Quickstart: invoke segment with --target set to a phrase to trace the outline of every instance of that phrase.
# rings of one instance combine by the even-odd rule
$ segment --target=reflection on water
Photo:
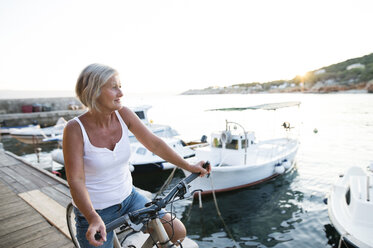
[[[222,247],[220,241],[233,248],[234,244],[228,237],[229,232],[240,247],[261,247],[265,246],[272,247],[278,244],[292,239],[289,230],[294,229],[294,224],[302,221],[300,214],[302,210],[299,203],[303,200],[303,193],[299,191],[294,191],[290,189],[291,182],[299,175],[295,169],[289,173],[266,182],[249,188],[231,192],[217,194],[217,199],[218,207],[229,230],[227,231],[223,223],[218,216],[214,201],[212,197],[203,197],[203,207],[201,210],[195,201],[189,217],[184,215],[182,220],[184,221],[189,232],[198,242],[201,247]]]
[[[41,151],[44,152],[48,153],[52,151],[54,149],[58,148],[58,143],[56,142],[44,143],[32,145],[23,143],[14,138],[13,139],[10,135],[6,135],[1,137],[1,142],[3,143],[4,149],[13,153],[19,156],[23,156],[29,154],[35,154],[37,148],[41,148]]]
[[[340,243],[340,237],[341,237],[335,229],[331,224],[325,224],[324,227],[325,234],[328,240],[328,244],[332,246],[330,247],[337,248],[349,248],[349,247],[346,243],[342,241]]]

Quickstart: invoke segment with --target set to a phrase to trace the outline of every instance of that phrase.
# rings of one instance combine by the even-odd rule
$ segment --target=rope
[[[172,171],[170,175],[162,186],[161,188],[156,194],[154,198],[154,199],[158,197],[159,195],[163,193],[164,189],[169,185],[171,181],[174,176],[175,172],[177,168],[176,166],[175,166]]]
[[[223,224],[224,228],[228,235],[234,243],[236,247],[240,247],[238,243],[235,240],[233,236],[225,222],[220,211],[217,200],[213,184],[212,177],[213,176],[210,176],[210,180],[211,184],[212,192],[213,197],[216,210],[218,215],[220,219]]]
[[[229,237],[234,243],[236,247],[240,247],[238,243],[235,240],[233,236],[225,222],[220,211],[215,193],[215,191],[213,185],[212,178],[210,175],[210,180],[212,189],[212,193],[214,201],[214,204],[219,218],[223,224],[225,230]],[[194,199],[196,197],[192,197],[192,202],[190,207],[186,215],[186,221],[190,221],[191,211],[193,207]],[[201,202],[201,199],[200,200]]]
[[[349,247],[346,242],[345,243],[344,237],[346,233],[345,234],[341,234],[340,237],[338,245],[338,248],[342,248],[342,243],[343,243],[345,247]]]
[[[194,199],[195,198],[193,195],[191,204],[186,215],[186,221],[189,221],[191,215],[191,211],[193,207]]]

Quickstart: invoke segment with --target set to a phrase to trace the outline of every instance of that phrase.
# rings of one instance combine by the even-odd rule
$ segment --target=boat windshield
[[[249,143],[247,139],[247,142],[244,138],[242,141],[241,139],[241,147],[244,148],[248,147]]]
[[[141,120],[145,120],[145,115],[144,111],[135,111],[135,113]]]
[[[216,136],[213,140],[212,145],[213,147],[220,148],[222,147],[222,142],[221,144],[220,138],[219,140]]]
[[[226,144],[226,149],[238,150],[239,146],[238,144],[238,140],[234,139],[232,139],[232,141]]]

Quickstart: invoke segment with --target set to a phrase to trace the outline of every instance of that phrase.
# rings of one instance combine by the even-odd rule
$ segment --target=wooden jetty
[[[0,151],[0,248],[44,248],[48,247],[65,248],[73,248],[74,245],[70,238],[66,222],[66,207],[71,201],[71,197],[68,185],[66,181],[45,170],[36,167],[19,157],[9,152]],[[141,241],[145,241],[148,234],[138,233],[127,239],[125,245],[131,246],[138,246]],[[198,244],[186,237],[183,243],[183,247],[198,248]],[[138,189],[143,194],[150,198],[152,197],[151,193]]]
[[[67,227],[65,214],[67,204],[71,201],[71,197],[68,186],[66,181],[58,177],[47,171],[38,168],[32,165],[13,154],[9,152],[0,151],[0,247],[15,248],[27,248],[50,247],[69,248],[74,246],[70,239]]]

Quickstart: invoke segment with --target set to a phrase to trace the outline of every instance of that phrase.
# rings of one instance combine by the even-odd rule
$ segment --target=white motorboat
[[[0,134],[3,135],[10,135],[11,132],[22,129],[29,128],[34,128],[38,126],[39,125],[34,124],[30,124],[30,125],[21,126],[9,127],[0,127]]]
[[[237,123],[227,121],[226,126],[226,130],[211,134],[211,142],[209,146],[196,149],[196,153],[195,160],[200,160],[209,161],[211,165],[211,172],[209,177],[198,178],[191,183],[191,191],[198,190],[203,190],[202,194],[208,194],[213,192],[221,192],[233,190],[246,187],[263,182],[292,169],[295,162],[295,158],[299,144],[298,139],[289,137],[283,138],[271,139],[258,142],[256,140],[255,133],[246,131],[243,126]],[[272,110],[279,108],[300,105],[299,101],[294,103],[282,104],[277,105],[273,104],[265,105],[259,105],[261,109]],[[286,132],[290,132],[291,127],[289,123],[285,122],[283,126]],[[186,171],[183,172],[187,177],[190,173]],[[241,128],[241,132],[237,132],[237,126]],[[249,107],[246,109],[260,109],[253,107]]]
[[[168,125],[160,124],[154,124],[153,121],[149,120],[148,115],[148,110],[152,107],[149,105],[140,105],[142,106],[133,107],[129,107],[151,131],[158,136],[164,138],[168,138],[173,137],[179,135],[177,131],[173,129]],[[130,132],[129,133],[130,142],[137,142],[137,140],[134,135]]]
[[[339,177],[335,184],[332,187],[327,199],[328,213],[332,224],[341,236],[340,241],[361,248],[373,247],[373,240],[372,236],[373,230],[373,204],[372,200],[373,196],[373,163],[368,170],[355,166],[349,168],[344,175]]]
[[[67,122],[66,121],[63,117],[60,117],[55,125],[50,127],[42,128],[38,125],[25,128],[13,129],[10,133],[11,136],[24,143],[29,144],[36,144],[50,141],[56,138],[61,136],[63,132],[63,130]]]
[[[161,158],[155,154],[146,149],[140,142],[131,143],[131,154],[130,163],[134,168],[134,172],[139,173],[145,173],[155,171],[159,171],[173,169],[175,165],[165,161]],[[162,138],[170,147],[182,157],[186,159],[190,158],[195,156],[195,151],[192,149],[181,140],[176,138]]]

